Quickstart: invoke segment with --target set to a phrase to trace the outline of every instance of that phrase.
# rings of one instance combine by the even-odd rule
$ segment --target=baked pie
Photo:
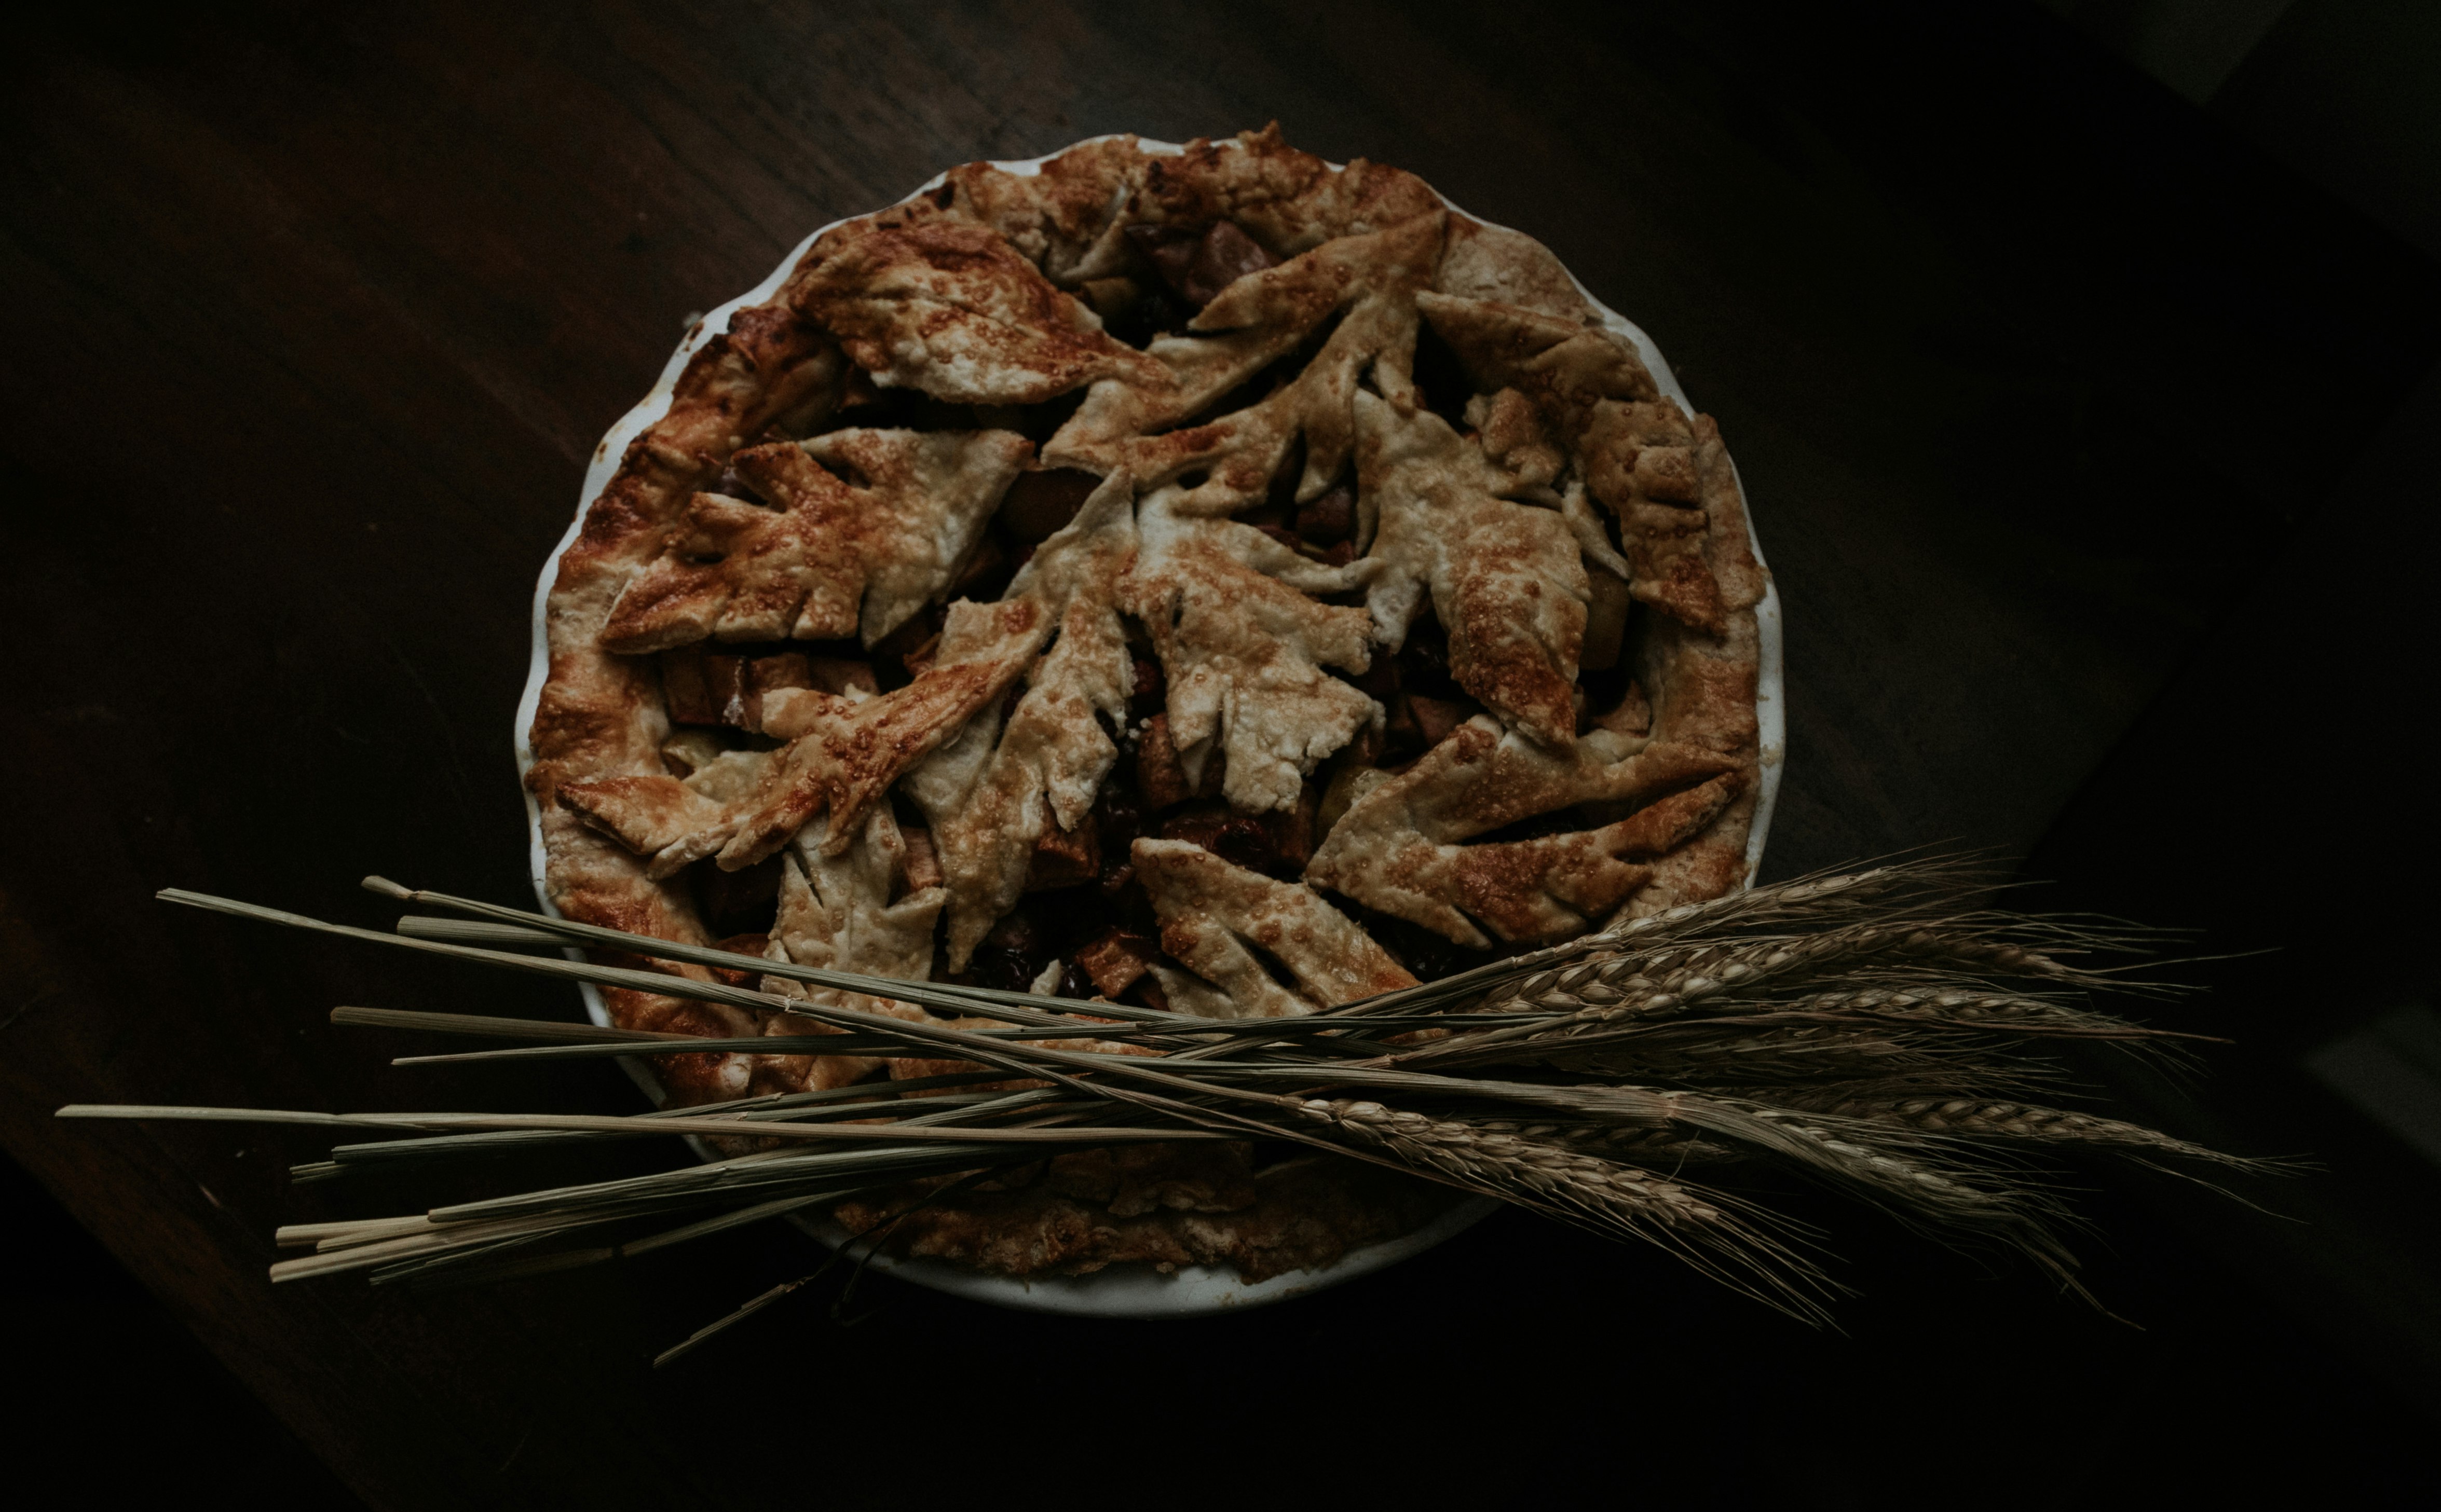
[[[1360,160],[1335,169],[1270,131],[1175,149],[1100,138],[1021,171],[972,163],[911,200],[819,236],[768,300],[740,308],[697,349],[562,553],[545,608],[550,666],[530,735],[551,904],[570,917],[643,934],[902,980],[943,979],[1232,1017],[1302,1015],[1742,884],[1759,790],[1757,606],[1764,592],[1734,473],[1712,421],[1683,411],[1542,244],[1456,212],[1414,175]],[[1200,1143],[1074,1154],[937,1197],[894,1230],[902,1248],[1010,1274],[1084,1272],[1118,1261],[1232,1265],[1250,1279],[1308,1266],[1422,1224],[1451,1199],[1440,1189],[1365,1165],[1251,1146]],[[675,1104],[939,1075],[943,1063],[795,1054],[663,1054],[659,1079]],[[811,1019],[614,989],[604,998],[620,1025],[728,1037],[823,1033]],[[841,1214],[856,1229],[896,1210],[878,1200]]]

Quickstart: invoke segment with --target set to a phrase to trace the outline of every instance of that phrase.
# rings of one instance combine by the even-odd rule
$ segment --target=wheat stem
[[[688,1053],[953,1058],[971,1071],[624,1117],[497,1113],[377,1113],[76,1105],[62,1116],[256,1121],[408,1137],[342,1143],[297,1177],[621,1137],[694,1134],[753,1152],[684,1169],[510,1194],[402,1217],[283,1229],[280,1280],[353,1270],[425,1286],[533,1274],[649,1251],[859,1194],[1016,1165],[1067,1149],[1143,1143],[1276,1139],[1404,1172],[1609,1234],[1659,1242],[1724,1284],[1818,1322],[1830,1286],[1761,1208],[1678,1179],[1680,1168],[1737,1161],[1775,1166],[1836,1188],[1934,1233],[2008,1243],[2066,1281],[2072,1262],[2049,1227],[2057,1206],[2003,1151],[2067,1145],[2258,1167],[2133,1125],[2025,1101],[2053,1071],[2028,1053],[2049,1040],[2098,1039],[2146,1048],[2204,1037],[2132,1025],[2083,1002],[2117,971],[2076,963],[2143,943],[2142,933],[2108,922],[2000,913],[1974,903],[1969,861],[1934,858],[1851,869],[1691,904],[1301,1018],[1220,1022],[1160,1010],[831,971],[632,934],[369,879],[375,891],[457,916],[407,918],[385,934],[173,889],[169,902],[500,968],[811,1020],[820,1033],[711,1038],[541,1021],[357,1008],[334,1011],[340,1024],[522,1041],[511,1048],[403,1057],[400,1064]],[[850,996],[831,1001],[729,985],[694,968],[719,967]],[[849,1006],[868,999],[918,1004],[962,1017],[960,1025]],[[617,1244],[597,1237],[606,1226],[665,1225]]]

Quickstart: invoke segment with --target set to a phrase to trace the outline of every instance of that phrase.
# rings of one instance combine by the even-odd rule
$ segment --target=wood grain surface
[[[178,913],[150,899],[173,884],[379,926],[364,872],[516,903],[529,893],[511,744],[534,584],[600,434],[644,391],[692,315],[749,287],[813,226],[891,202],[943,167],[1125,130],[1176,140],[1278,121],[1299,146],[1411,168],[1473,212],[1540,236],[1604,299],[1648,328],[1729,440],[1786,606],[1791,744],[1770,873],[1948,839],[2023,855],[2248,583],[2332,544],[2311,513],[2441,349],[2441,303],[2429,264],[2029,8],[1455,4],[529,5],[228,6],[172,21],[108,5],[61,8],[8,48],[0,200],[1,709],[0,1143],[368,1503],[672,1505],[917,1491],[1050,1451],[997,1424],[973,1436],[974,1378],[1048,1434],[1060,1473],[1109,1483],[1160,1468],[1188,1411],[1260,1448],[1208,1468],[1215,1487],[1259,1471],[1300,1427],[1335,1466],[1414,1434],[1422,1402],[1464,1403],[1477,1445],[1639,1420],[1716,1450],[1720,1485],[1780,1484],[1709,1409],[1750,1368],[1780,1383],[1743,1420],[1813,1454],[1814,1504],[1843,1505],[1890,1482],[1830,1450],[1957,1338],[2033,1361],[1972,1401],[1925,1403],[1958,1457],[2025,1455],[2046,1494],[2070,1496],[2099,1452],[2043,1449],[2122,1432],[2147,1382],[2228,1391],[2196,1319],[2244,1295],[2207,1263],[2106,1262],[2149,1336],[1863,1226],[1834,1231],[1863,1286],[1848,1340],[1804,1336],[1670,1268],[1507,1216],[1377,1280],[1277,1311],[1161,1328],[996,1313],[881,1282],[811,1287],[755,1328],[657,1377],[649,1354],[814,1259],[791,1233],[749,1233],[564,1280],[433,1296],[264,1281],[276,1223],[428,1205],[432,1188],[287,1188],[284,1167],[321,1149],[283,1132],[54,1123],[66,1101],[626,1111],[635,1094],[612,1069],[393,1071],[421,1041],[326,1024],[336,1003],[572,1016],[566,994]],[[1467,1384],[1544,1372],[1560,1352],[1636,1377],[1558,1409]],[[678,1156],[632,1150],[570,1171],[639,1170]],[[2150,1233],[2134,1200],[2105,1197],[2106,1218]]]

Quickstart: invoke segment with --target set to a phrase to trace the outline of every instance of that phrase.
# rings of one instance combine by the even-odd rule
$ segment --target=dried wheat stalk
[[[2012,1248],[2073,1287],[2057,1203],[2009,1152],[2072,1147],[2250,1168],[2258,1166],[2137,1125],[2031,1101],[2058,1072],[2036,1053],[2047,1042],[2080,1038],[2159,1053],[2184,1039],[2097,1010],[2088,993],[2131,984],[2102,962],[2143,943],[2121,927],[1995,911],[1972,903],[1972,870],[1936,859],[1803,878],[1682,907],[1303,1019],[1226,1022],[1118,1004],[956,986],[883,981],[660,941],[369,879],[371,890],[459,916],[409,916],[389,935],[172,890],[165,899],[286,926],[545,975],[794,1014],[823,1033],[731,1042],[468,1016],[343,1007],[335,1022],[523,1039],[525,1046],[417,1060],[643,1053],[725,1049],[967,1060],[974,1071],[618,1118],[499,1114],[335,1114],[151,1107],[72,1107],[63,1117],[245,1119],[415,1135],[337,1146],[298,1179],[610,1138],[697,1134],[752,1153],[673,1172],[529,1192],[405,1217],[283,1229],[280,1242],[312,1251],[273,1268],[277,1279],[365,1270],[376,1281],[463,1283],[580,1266],[916,1181],[1001,1169],[1081,1144],[1253,1137],[1286,1141],[1395,1168],[1615,1236],[1661,1243],[1716,1280],[1805,1318],[1821,1320],[1833,1285],[1756,1201],[1687,1180],[1686,1168],[1775,1168],[1844,1192],[1938,1235]],[[999,1022],[983,1031],[897,1018],[643,969],[564,959],[570,944],[657,960],[728,966]]]

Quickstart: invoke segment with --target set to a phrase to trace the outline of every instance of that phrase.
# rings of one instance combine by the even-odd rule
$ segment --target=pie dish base
[[[1020,1278],[985,1272],[938,1260],[876,1255],[871,1268],[944,1293],[1021,1310],[1121,1318],[1184,1317],[1263,1305],[1327,1289],[1430,1249],[1479,1221],[1502,1205],[1487,1197],[1464,1202],[1408,1234],[1350,1250],[1329,1268],[1292,1271],[1249,1284],[1226,1267],[1183,1267],[1166,1275],[1144,1264],[1116,1265],[1085,1276]],[[611,481],[630,442],[668,411],[675,384],[703,343],[726,330],[733,311],[770,300],[818,239],[854,216],[820,227],[792,248],[765,280],[695,321],[645,398],[612,425],[591,455],[575,516],[544,565],[535,587],[530,675],[516,712],[515,749],[528,819],[530,874],[541,910],[557,916],[545,884],[546,855],[539,802],[524,780],[535,761],[529,738],[550,669],[546,608],[562,556],[578,537],[586,512]],[[1784,762],[1785,726],[1780,600],[1755,534],[1748,507],[1748,540],[1758,563],[1765,566],[1763,597],[1754,607],[1759,649],[1756,700],[1761,783],[1745,851],[1748,886],[1760,868]],[[1598,298],[1578,280],[1578,288],[1607,329],[1632,342],[1661,392],[1691,415],[1696,409],[1650,336]],[[664,1094],[642,1057],[623,1057],[619,1062],[657,1107]],[[993,163],[1003,172],[1032,177],[1050,159],[1101,138],[1090,138],[1032,159]],[[801,1216],[791,1221],[834,1249],[848,1237],[835,1222]],[[589,1020],[606,1028],[613,1022],[597,988],[579,984]],[[1139,137],[1136,144],[1148,153],[1183,154],[1184,147]],[[945,170],[905,198],[930,193],[946,181]],[[689,1138],[699,1159],[718,1159],[707,1145]]]

